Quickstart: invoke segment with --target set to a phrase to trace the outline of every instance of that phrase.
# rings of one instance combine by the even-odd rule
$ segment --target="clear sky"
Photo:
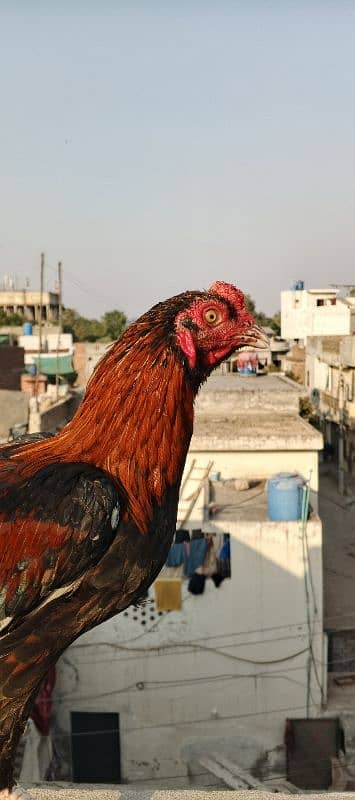
[[[311,287],[355,280],[355,2],[337,0],[143,0],[0,0],[0,176],[0,274],[15,273],[21,286],[26,276],[37,289],[40,251],[47,255],[47,287],[53,286],[56,261],[63,260],[65,304],[93,317],[117,306],[133,317],[159,299],[189,288],[203,288],[216,278],[234,282],[254,297],[259,308],[270,313],[280,308],[279,292],[300,277]]]

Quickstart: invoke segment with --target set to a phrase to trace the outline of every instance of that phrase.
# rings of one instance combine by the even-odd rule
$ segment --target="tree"
[[[76,310],[67,308],[63,312],[62,319],[63,331],[72,334],[74,341],[96,341],[101,339],[105,339],[111,341],[119,337],[126,326],[126,316],[122,311],[114,310],[110,312],[106,312],[100,320],[82,317]]]
[[[276,335],[279,336],[281,335],[281,312],[276,312],[271,319],[270,324],[273,329],[274,330]]]
[[[105,333],[104,335],[108,336],[111,340],[115,340],[119,338],[125,328],[127,324],[127,319],[125,315],[122,311],[117,310],[113,310],[104,314],[102,318],[102,323],[105,329]]]
[[[16,313],[8,314],[2,309],[0,309],[0,326],[18,326],[22,325],[25,321],[25,317],[21,314]]]
[[[247,310],[251,313],[255,320],[258,325],[262,327],[272,327],[277,335],[280,335],[281,327],[281,321],[280,312],[275,313],[272,317],[268,317],[264,312],[260,312],[256,310],[255,302],[250,295],[246,294],[245,297],[245,303]]]

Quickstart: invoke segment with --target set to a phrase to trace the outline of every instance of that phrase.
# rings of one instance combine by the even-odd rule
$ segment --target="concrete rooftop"
[[[212,451],[235,450],[239,451],[318,450],[323,449],[323,440],[321,434],[299,416],[273,413],[245,414],[231,417],[223,414],[216,414],[216,406],[213,415],[206,415],[201,412],[196,414],[194,425],[194,432],[191,442],[191,451]]]
[[[56,784],[47,783],[39,786],[28,787],[36,800],[264,800],[268,800],[276,795],[269,792],[243,790],[239,791],[229,790],[220,791],[212,790],[131,790],[124,786],[106,787],[97,785],[91,786]],[[307,798],[307,800],[351,800],[355,800],[355,792],[319,793],[296,794],[298,798]],[[291,795],[280,792],[276,794],[277,800],[290,800]]]
[[[255,392],[292,392],[296,394],[303,394],[305,389],[291,380],[282,375],[276,374],[262,374],[255,376],[243,376],[237,373],[229,373],[225,375],[213,372],[201,389],[201,394],[208,392],[220,391]]]
[[[307,394],[307,389],[283,376],[275,374],[269,374],[254,376],[242,376],[235,373],[231,373],[224,375],[216,373],[212,375],[202,387],[196,402],[196,414],[213,415],[217,407],[220,413],[229,415],[273,413],[298,415],[299,411],[299,398]]]
[[[214,481],[210,482],[210,503],[213,504],[210,508],[210,522],[225,520],[238,520],[241,522],[271,522],[268,514],[267,495],[267,482],[264,480],[249,482],[249,488],[242,490],[238,490],[234,487],[236,482],[233,479],[224,481]],[[313,512],[312,519],[319,519],[317,515]],[[283,522],[274,522],[272,524],[283,525]]]

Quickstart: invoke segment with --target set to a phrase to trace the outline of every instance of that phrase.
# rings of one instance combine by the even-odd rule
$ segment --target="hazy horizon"
[[[0,6],[1,160],[0,279],[8,273],[38,289],[40,252],[46,252],[46,285],[53,288],[57,261],[63,261],[64,303],[91,317],[99,317],[106,310],[121,308],[132,318],[163,297],[188,289],[204,288],[217,279],[234,282],[254,298],[257,308],[271,314],[280,308],[279,292],[300,278],[311,288],[355,281],[354,255],[355,181],[355,6],[346,2],[265,1],[191,0],[108,2],[45,3],[38,0],[3,0]]]

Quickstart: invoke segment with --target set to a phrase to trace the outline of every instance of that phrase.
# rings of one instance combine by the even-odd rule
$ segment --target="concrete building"
[[[21,375],[24,369],[24,350],[20,347],[14,347],[10,345],[0,345],[0,389],[4,389],[18,391],[21,389]]]
[[[338,445],[339,425],[344,426],[345,442],[345,453],[349,472],[352,472],[355,455],[355,335],[341,336],[328,336],[309,337],[307,341],[306,360],[306,383],[307,389],[314,404],[323,427],[325,442],[336,450]]]
[[[21,314],[30,321],[39,321],[41,316],[41,306],[42,308],[42,320],[49,321],[54,321],[58,319],[59,313],[59,297],[58,293],[45,291],[42,294],[38,291],[34,291],[27,289],[22,290],[12,290],[0,291],[0,308],[8,315],[15,313]]]
[[[355,297],[340,297],[338,291],[331,289],[313,289],[309,290],[301,289],[281,292],[281,329],[282,337],[304,343],[309,336],[349,335],[355,331]]]
[[[42,331],[42,351],[40,354],[40,338],[39,333],[28,335],[18,335],[18,345],[24,349],[24,359],[26,368],[35,364],[39,369],[39,371],[47,375],[65,375],[73,372],[73,365],[72,361],[73,353],[73,341],[72,334],[68,333],[63,333],[58,329],[49,326]]]
[[[0,389],[0,438],[3,443],[7,441],[13,429],[17,429],[21,433],[25,433],[27,428],[29,417],[29,398],[23,391]]]
[[[289,349],[287,353],[281,357],[281,369],[290,377],[303,385],[305,384],[305,347],[302,345],[294,344]]]
[[[74,345],[73,361],[74,369],[77,374],[76,383],[77,386],[82,387],[86,386],[89,379],[96,366],[112,343],[102,342],[76,342]]]
[[[181,489],[178,526],[208,540],[209,556],[216,549],[221,570],[220,542],[230,546],[230,570],[218,587],[211,578],[204,561],[204,592],[193,595],[189,581],[165,568],[142,605],[135,606],[80,638],[59,662],[55,706],[54,736],[63,768],[62,777],[67,779],[81,771],[76,736],[85,735],[86,765],[99,757],[101,731],[112,731],[120,781],[178,788],[211,783],[206,760],[219,753],[263,778],[285,772],[284,732],[287,717],[319,716],[325,696],[324,650],[322,599],[322,526],[317,514],[318,452],[322,447],[322,436],[297,415],[302,390],[289,380],[273,376],[247,378],[231,375],[211,377],[201,392],[196,406],[196,422]],[[264,481],[280,470],[298,472],[312,483],[312,511],[307,523],[268,520]],[[178,587],[179,602],[169,611],[162,611],[161,588]],[[85,764],[81,779],[89,778]]]

